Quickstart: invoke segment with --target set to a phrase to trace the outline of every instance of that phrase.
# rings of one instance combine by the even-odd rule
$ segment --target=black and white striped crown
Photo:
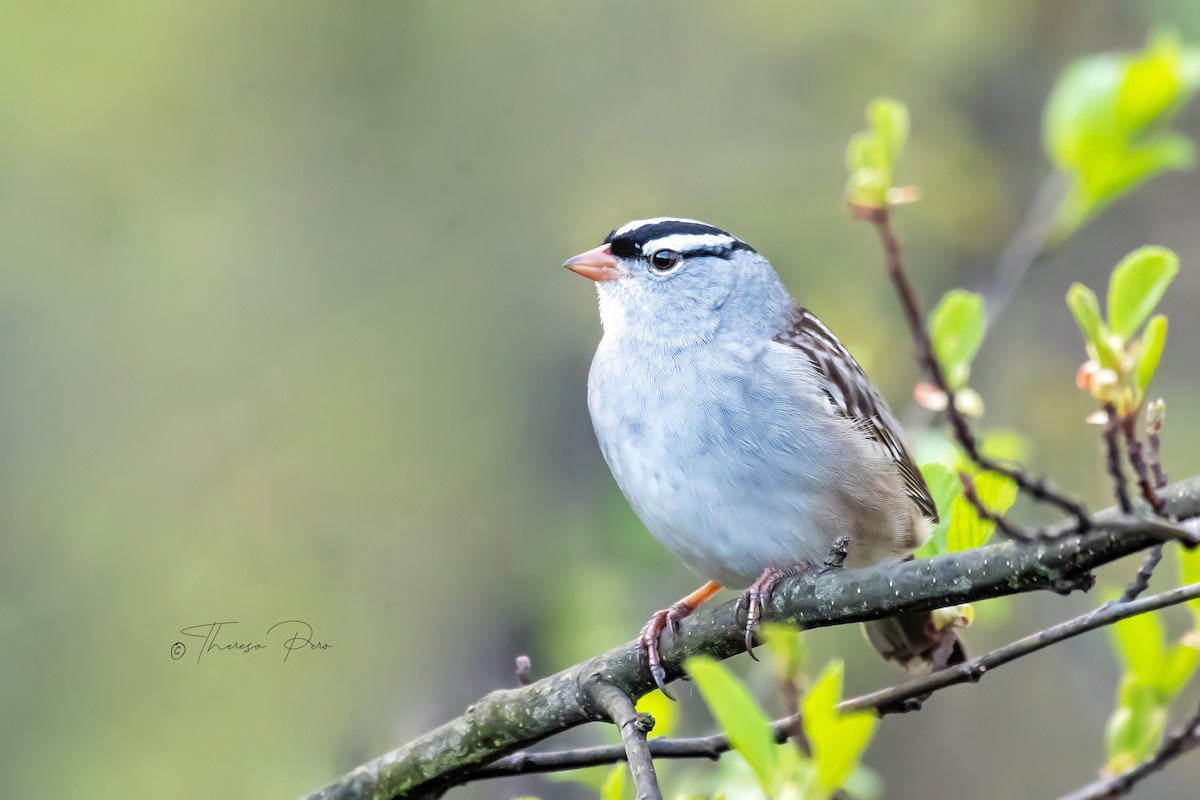
[[[611,246],[612,253],[620,258],[636,258],[648,255],[662,249],[674,250],[686,256],[712,256],[725,257],[736,251],[756,252],[754,248],[732,235],[720,229],[695,220],[675,218],[653,218],[633,221],[612,231],[603,242]]]

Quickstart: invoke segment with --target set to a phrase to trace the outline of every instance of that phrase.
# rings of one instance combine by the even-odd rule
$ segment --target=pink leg
[[[640,659],[647,666],[656,685],[669,699],[674,699],[665,687],[665,670],[662,666],[659,645],[659,637],[664,629],[670,625],[673,632],[678,633],[678,623],[715,594],[722,588],[720,584],[710,581],[699,589],[664,610],[657,611],[641,630],[637,639]]]
[[[786,567],[768,567],[762,574],[744,593],[742,599],[747,608],[747,617],[745,637],[746,649],[751,658],[758,660],[753,650],[754,636],[758,628],[763,609],[768,605],[776,588],[781,581],[789,577],[802,574],[812,569],[812,564],[798,564]]]

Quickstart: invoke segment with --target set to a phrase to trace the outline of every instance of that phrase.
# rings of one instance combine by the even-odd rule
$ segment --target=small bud
[[[1076,387],[1082,390],[1089,390],[1091,386],[1093,377],[1100,368],[1099,364],[1093,360],[1089,360],[1080,366],[1076,375]]]
[[[930,384],[921,382],[915,385],[913,391],[914,400],[920,405],[928,410],[936,412],[944,411],[948,406],[948,397],[943,391]]]
[[[532,681],[532,667],[530,657],[522,654],[516,657],[516,678],[519,686],[528,686]]]
[[[1119,377],[1115,370],[1106,368],[1102,368],[1097,370],[1092,374],[1089,387],[1093,392],[1106,387],[1113,386],[1119,383]]]
[[[892,187],[887,190],[886,195],[886,199],[889,205],[899,205],[915,203],[921,199],[922,195],[919,187],[913,186],[906,186],[902,187]]]
[[[956,392],[955,401],[956,408],[965,415],[978,418],[983,416],[984,411],[984,406],[982,398],[976,390],[966,387]]]
[[[1106,368],[1102,368],[1095,371],[1090,380],[1089,391],[1093,397],[1103,403],[1108,403],[1123,409],[1128,402],[1126,389],[1122,385],[1118,373],[1114,370]]]
[[[1163,399],[1158,399],[1149,403],[1146,410],[1146,431],[1148,435],[1156,435],[1160,433],[1165,419],[1165,403]]]
[[[969,604],[964,604],[947,608],[938,609],[932,612],[931,616],[934,627],[940,631],[950,628],[963,628],[968,627],[973,623],[975,614],[973,607]]]

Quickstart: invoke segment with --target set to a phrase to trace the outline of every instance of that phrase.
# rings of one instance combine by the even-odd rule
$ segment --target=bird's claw
[[[690,608],[676,603],[669,608],[655,612],[641,630],[637,639],[639,662],[648,669],[656,686],[668,699],[675,700],[665,686],[666,671],[662,664],[659,646],[659,639],[663,631],[669,627],[674,635],[679,634],[679,621],[692,612]]]
[[[759,661],[753,650],[754,638],[759,626],[763,610],[770,602],[774,592],[780,582],[786,578],[803,573],[812,565],[801,564],[785,568],[769,567],[760,576],[743,594],[736,609],[740,612],[742,604],[746,605],[746,618],[745,639],[746,651],[753,660]]]

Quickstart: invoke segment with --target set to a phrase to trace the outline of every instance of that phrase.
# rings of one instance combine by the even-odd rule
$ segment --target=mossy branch
[[[1047,589],[1060,593],[1091,587],[1093,569],[1172,538],[1194,547],[1196,535],[1150,516],[1129,516],[1114,508],[1091,516],[1086,533],[1075,532],[1078,521],[1072,518],[1049,536],[1026,542],[1011,541],[928,559],[861,569],[840,569],[786,580],[772,598],[768,617],[812,628],[859,622],[906,612],[938,608],[995,597]],[[352,771],[333,784],[309,796],[308,800],[382,800],[438,797],[449,787],[472,780],[472,774],[496,759],[568,729],[599,719],[585,687],[600,679],[635,699],[655,688],[650,675],[639,665],[635,643],[630,642],[524,687],[494,691],[470,706],[461,716]],[[679,638],[665,640],[662,653],[668,681],[680,678],[682,661],[698,653],[724,659],[745,651],[743,625],[732,602],[700,610],[682,622]],[[1200,475],[1175,485],[1162,492],[1166,513],[1179,520],[1200,516]]]

